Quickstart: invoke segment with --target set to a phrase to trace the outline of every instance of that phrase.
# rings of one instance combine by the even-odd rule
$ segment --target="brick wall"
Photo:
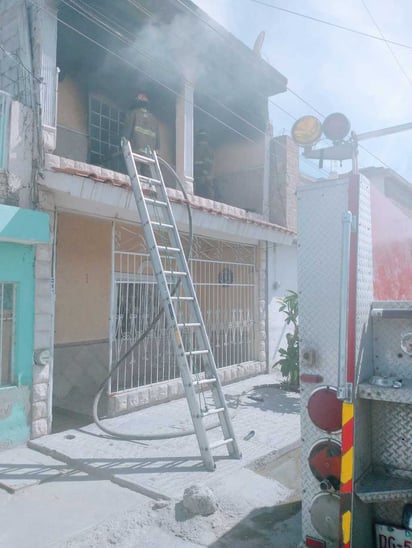
[[[270,147],[270,159],[269,176],[270,196],[269,200],[270,204],[270,221],[287,228],[296,231],[297,226],[296,203],[296,189],[299,179],[299,165],[298,146],[287,136],[280,136],[272,139]]]

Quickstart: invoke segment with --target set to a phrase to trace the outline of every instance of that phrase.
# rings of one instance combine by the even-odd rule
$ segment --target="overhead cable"
[[[81,35],[131,66],[135,68],[152,80],[165,88],[172,93],[177,96],[183,97],[183,95],[168,86],[134,64],[118,55],[116,52],[93,39],[72,26],[58,17],[58,21],[67,27]],[[238,114],[216,98],[205,94],[213,101],[261,134],[265,136],[265,132]],[[194,108],[202,112],[216,121],[222,124],[242,137],[250,142],[255,142],[255,141],[237,130],[205,109],[195,104]],[[83,14],[84,8],[80,9],[74,6],[73,3],[66,0],[61,1],[82,15],[86,16],[90,20],[101,26],[101,22],[92,14]],[[294,120],[298,119],[285,109],[281,107],[262,94],[261,95],[267,100]],[[151,57],[149,53],[136,49],[142,56],[152,60],[155,59],[158,63],[158,59]],[[304,162],[313,167],[313,163],[302,156]],[[94,8],[95,12],[104,17],[105,15]],[[109,29],[104,24],[104,30],[109,33]],[[123,42],[127,43],[127,38],[120,38]],[[304,100],[299,95],[293,92],[300,100]],[[327,175],[330,174],[324,169],[320,169]],[[286,149],[284,145],[279,142],[279,145]],[[118,33],[113,34],[119,38]],[[33,0],[29,0],[33,3],[37,3]],[[132,3],[136,8],[137,7],[133,1]],[[126,30],[120,25],[119,28]]]
[[[412,81],[399,59],[395,52],[391,46],[391,45],[384,35],[381,29],[364,0],[361,0],[363,6],[380,35],[384,41],[389,51],[399,68],[402,73],[405,77],[411,87],[412,85]]]
[[[296,16],[316,22],[320,23],[342,30],[365,37],[371,39],[379,41],[385,41],[390,44],[396,46],[412,50],[412,45],[404,44],[404,43],[391,40],[387,40],[379,36],[355,29],[339,24],[319,18],[285,8],[266,2],[263,0],[248,0],[266,7]]]

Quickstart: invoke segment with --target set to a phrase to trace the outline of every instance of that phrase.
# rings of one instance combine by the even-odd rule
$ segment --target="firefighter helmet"
[[[137,94],[136,99],[136,100],[140,102],[144,102],[148,103],[149,101],[148,97],[145,93],[141,92]]]

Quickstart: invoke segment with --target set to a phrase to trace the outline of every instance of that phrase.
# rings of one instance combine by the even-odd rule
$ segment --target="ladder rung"
[[[139,175],[139,178],[142,183],[149,185],[157,185],[157,186],[161,185],[161,183],[158,179],[154,179],[154,178],[141,175]]]
[[[207,384],[216,383],[217,382],[216,378],[205,378],[207,379],[195,380],[191,383],[195,386],[198,386]]]
[[[170,229],[173,228],[173,225],[157,221],[151,221],[151,224],[154,226],[166,229]]]
[[[189,355],[203,355],[209,353],[209,350],[205,349],[206,350],[197,350],[187,351],[186,350],[185,355],[191,356]]]
[[[202,325],[198,322],[188,322],[186,323],[177,323],[178,327],[182,328],[187,327],[192,328],[199,327]]]
[[[194,298],[192,297],[182,296],[178,296],[172,295],[171,298],[173,300],[190,301],[194,301]]]
[[[150,198],[145,198],[145,202],[155,205],[165,207],[167,207],[167,203],[165,202]]]
[[[217,414],[225,411],[225,408],[214,408],[202,413],[202,418],[206,417],[207,416]]]
[[[211,450],[217,448],[221,446],[226,445],[234,441],[234,439],[232,438],[228,438],[226,439],[220,440],[216,442],[209,444],[209,447]]]
[[[187,272],[175,271],[164,270],[164,274],[167,275],[180,276],[185,277],[183,276],[187,276]]]
[[[156,163],[155,162],[154,158],[149,157],[144,155],[141,155],[136,153],[132,153],[132,157],[142,163],[152,164]]]
[[[180,250],[182,249],[173,247],[161,245],[157,245],[157,247],[159,250],[172,252],[173,253],[178,253],[182,251]]]

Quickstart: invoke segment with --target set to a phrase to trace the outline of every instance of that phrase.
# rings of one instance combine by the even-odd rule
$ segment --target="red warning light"
[[[324,439],[316,443],[312,448],[309,454],[308,461],[310,469],[317,480],[321,482],[321,489],[327,489],[330,485],[335,491],[339,490],[340,486],[341,460],[341,446],[337,441],[329,439]]]
[[[348,119],[344,114],[340,113],[333,113],[326,117],[322,125],[322,129],[325,136],[329,139],[335,142],[339,142],[343,140],[348,134],[351,128],[350,123]]]
[[[308,413],[313,423],[319,428],[327,432],[336,432],[342,429],[342,401],[338,400],[337,395],[337,389],[330,387],[320,387],[313,392],[310,397],[307,405]]]
[[[326,546],[326,542],[316,539],[312,537],[306,536],[306,538],[305,543],[307,547],[314,548],[325,548]]]

